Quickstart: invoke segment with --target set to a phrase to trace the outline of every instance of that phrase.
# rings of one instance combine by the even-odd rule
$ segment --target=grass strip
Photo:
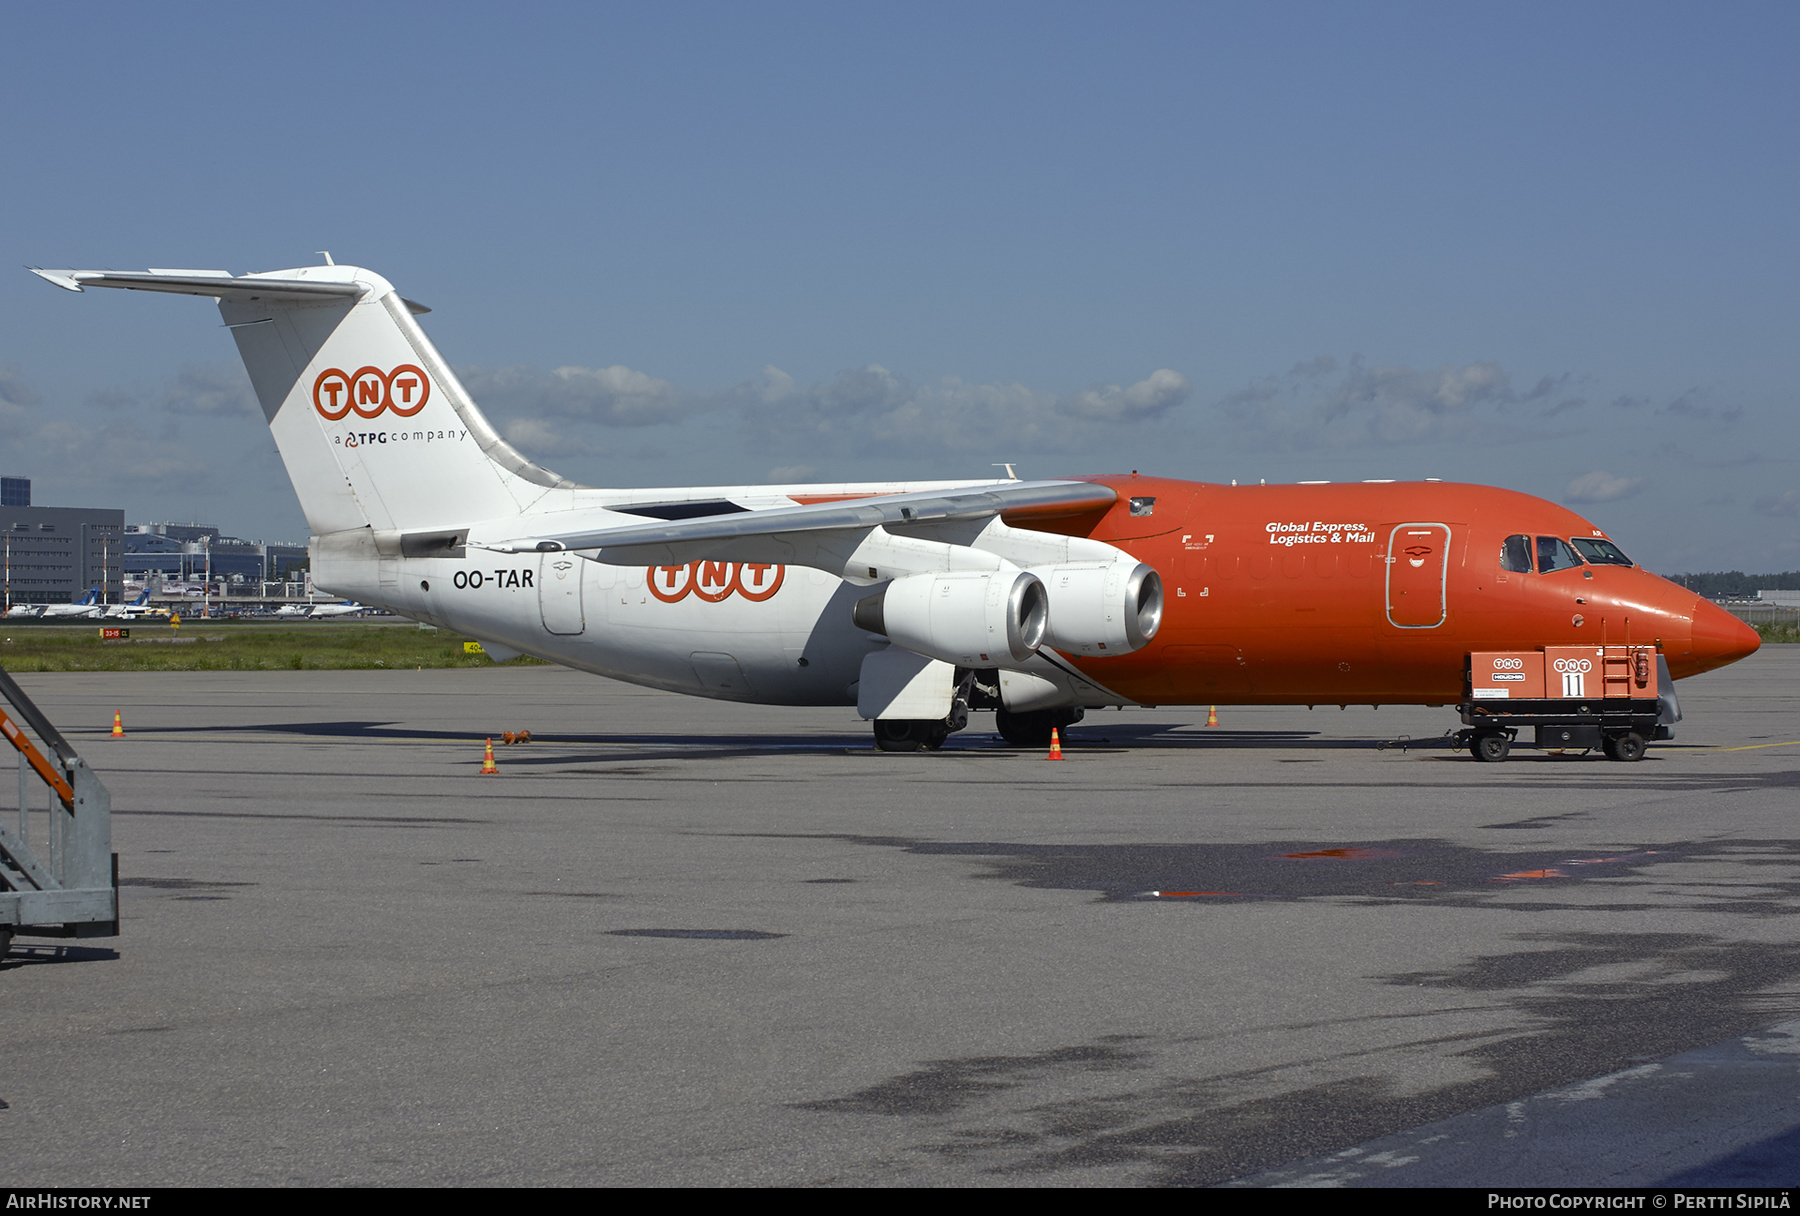
[[[447,631],[423,630],[412,624],[370,623],[241,624],[192,621],[177,627],[139,622],[121,623],[131,633],[127,639],[101,639],[99,622],[82,626],[0,625],[0,666],[11,672],[233,671],[464,668],[495,665],[486,654],[465,652],[466,637]],[[511,660],[511,665],[543,665],[543,661],[526,656]]]

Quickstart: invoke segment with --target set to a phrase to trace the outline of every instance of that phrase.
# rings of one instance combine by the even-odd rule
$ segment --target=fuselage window
[[[1526,535],[1514,535],[1506,538],[1502,546],[1500,561],[1501,570],[1509,572],[1532,572],[1532,562],[1531,538]]]
[[[1623,552],[1610,542],[1602,539],[1575,537],[1572,542],[1577,551],[1592,565],[1615,565],[1630,566],[1634,564]]]
[[[1583,563],[1566,541],[1556,537],[1537,536],[1536,543],[1538,569],[1541,574],[1576,567]]]

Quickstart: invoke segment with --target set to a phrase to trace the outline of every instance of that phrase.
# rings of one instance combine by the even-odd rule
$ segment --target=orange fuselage
[[[1088,677],[1140,703],[1343,704],[1447,704],[1461,700],[1464,657],[1472,651],[1526,650],[1555,645],[1656,644],[1679,680],[1753,653],[1760,639],[1748,626],[1696,594],[1634,565],[1588,563],[1544,572],[1503,568],[1507,537],[1608,539],[1592,522],[1550,502],[1504,489],[1440,482],[1227,486],[1130,475],[1082,478],[1116,488],[1120,501],[1103,514],[1025,525],[1113,542],[1157,570],[1164,581],[1165,609],[1161,628],[1148,646],[1128,656],[1072,659]]]

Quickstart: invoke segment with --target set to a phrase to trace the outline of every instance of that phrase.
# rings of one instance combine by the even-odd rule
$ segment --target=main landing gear
[[[970,709],[995,711],[997,731],[1009,745],[1020,748],[1048,748],[1053,728],[1065,728],[1083,719],[1085,709],[1076,707],[1010,713],[1002,704],[997,671],[959,669],[950,712],[945,718],[929,720],[877,719],[872,723],[875,747],[884,752],[934,751],[940,749],[950,734],[966,728]]]
[[[873,724],[875,745],[878,750],[888,752],[935,751],[940,748],[951,732],[946,721],[930,720],[877,719]]]
[[[950,720],[925,720],[879,719],[873,722],[874,741],[877,750],[889,752],[932,751],[940,749],[950,734],[966,725],[966,711],[960,723],[953,728]],[[1080,708],[1014,713],[1001,709],[995,711],[997,731],[1009,745],[1023,749],[1037,749],[1049,746],[1053,729],[1065,729],[1082,718],[1084,711]]]

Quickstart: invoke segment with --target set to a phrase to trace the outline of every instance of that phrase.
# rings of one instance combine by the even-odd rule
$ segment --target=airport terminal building
[[[219,526],[167,523],[141,523],[125,525],[125,570],[131,581],[152,584],[174,581],[186,582],[211,578],[214,582],[253,583],[291,578],[293,567],[306,565],[309,556],[305,545],[266,543],[223,535]]]
[[[6,608],[19,604],[58,604],[79,601],[90,589],[101,588],[103,602],[115,603],[121,600],[124,575],[124,510],[30,506],[30,480],[7,476],[5,502],[0,505],[0,586]]]

